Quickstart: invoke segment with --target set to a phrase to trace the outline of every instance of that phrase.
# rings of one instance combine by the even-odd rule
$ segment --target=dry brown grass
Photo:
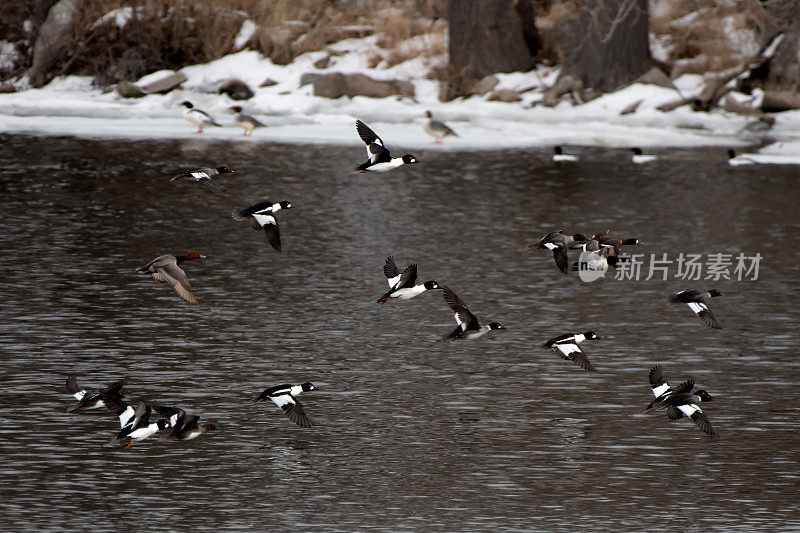
[[[677,68],[673,73],[677,74],[694,65],[694,69],[704,72],[709,71],[719,72],[737,66],[750,59],[746,51],[741,48],[740,35],[752,34],[757,44],[761,44],[761,37],[764,33],[766,18],[764,11],[759,2],[755,0],[740,0],[730,3],[717,2],[710,0],[672,0],[661,14],[650,18],[650,30],[652,34],[665,38],[670,44],[670,52],[666,60],[668,68]]]
[[[383,59],[390,55],[392,64],[404,60],[411,52],[391,51],[395,46],[411,37],[430,31],[435,17],[443,15],[443,0],[356,0],[346,3],[336,0],[89,0],[75,26],[72,50],[56,67],[56,73],[77,73],[95,76],[97,84],[106,85],[123,80],[134,80],[152,71],[214,60],[232,51],[234,40],[245,18],[252,20],[258,28],[249,43],[250,47],[261,52],[278,64],[286,64],[300,54],[321,49],[346,37],[361,37],[376,32]],[[111,23],[92,28],[93,22],[114,9],[133,4],[137,6],[135,19],[122,29]],[[438,53],[441,47],[437,45],[434,51],[419,50],[412,53]]]

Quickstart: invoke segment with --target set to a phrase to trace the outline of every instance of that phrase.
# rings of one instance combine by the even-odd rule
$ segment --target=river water
[[[795,166],[728,167],[721,149],[661,150],[662,160],[648,166],[634,166],[622,150],[583,147],[578,164],[555,165],[545,149],[463,152],[428,149],[414,153],[422,163],[381,175],[346,173],[363,159],[363,148],[203,141],[110,141],[4,136],[0,138],[2,213],[2,303],[0,310],[2,397],[0,504],[1,530],[249,530],[396,531],[755,530],[800,529],[800,429],[798,340],[800,257],[800,182]],[[64,413],[74,402],[63,383],[71,371],[90,389],[126,376],[128,396],[183,408],[218,424],[218,429],[190,442],[162,442],[154,437],[125,449],[109,444],[119,425],[109,412]],[[559,228],[591,234],[609,229],[644,242],[630,251],[644,254],[641,279],[588,282],[558,273],[549,252],[524,250],[525,244]],[[421,281],[433,279],[454,289],[481,320],[502,322],[507,328],[476,341],[438,342],[456,323],[438,291],[405,302],[375,303],[386,288],[381,266],[389,253],[402,265],[418,262]],[[641,414],[652,398],[646,375],[655,363],[674,384],[692,377],[716,399],[703,408],[721,437],[708,439],[689,420],[669,421],[663,412]],[[682,280],[672,265],[667,280],[647,279],[650,253],[675,261],[680,254],[761,254],[757,279],[703,280]],[[135,268],[164,253],[182,254],[197,249],[209,258],[184,264],[199,304],[189,307],[167,287],[135,273]],[[230,209],[264,199],[292,201],[296,208],[279,213],[283,251],[275,253],[261,234],[229,218]],[[251,401],[267,386],[306,381],[319,388],[300,398],[316,427],[296,428],[275,406]],[[539,346],[552,336],[592,329],[602,338],[582,345],[599,372],[590,374]],[[710,304],[724,330],[707,329],[687,308],[668,305],[667,295],[683,288],[714,288],[727,293]],[[173,171],[223,163],[239,172],[221,178],[228,195],[169,179]]]

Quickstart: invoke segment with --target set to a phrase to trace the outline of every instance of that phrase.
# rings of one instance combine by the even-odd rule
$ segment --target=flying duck
[[[75,398],[79,402],[77,407],[69,408],[67,412],[77,412],[83,410],[90,410],[105,407],[105,404],[102,398],[103,394],[121,396],[121,391],[125,384],[125,380],[123,379],[110,384],[106,387],[91,395],[84,389],[78,386],[76,374],[69,374],[66,379],[66,388]]]
[[[129,403],[122,401],[119,395],[104,394],[103,398],[107,408],[119,417],[120,429],[116,436],[112,439],[112,443],[125,442],[124,448],[131,446],[134,441],[142,440],[161,430],[173,427],[176,422],[181,409],[151,404],[139,400]],[[150,418],[152,412],[163,418],[151,423]]]
[[[619,256],[622,246],[632,245],[636,245],[640,244],[638,239],[632,237],[623,239],[610,233],[610,229],[605,233],[594,234],[593,239],[598,241],[599,245],[604,246],[608,246],[612,248],[613,253],[609,254]]]
[[[221,126],[221,124],[217,123],[213,118],[203,111],[194,107],[192,103],[188,101],[184,101],[179,104],[186,108],[183,112],[183,118],[194,125],[199,129],[194,133],[202,134],[204,126]]]
[[[574,155],[564,154],[561,146],[555,146],[553,150],[554,152],[552,159],[555,162],[574,162],[578,161],[578,157]]]
[[[702,291],[695,289],[684,290],[669,296],[670,303],[686,303],[693,312],[708,326],[715,329],[723,329],[717,321],[708,307],[706,303],[706,298],[710,297],[725,296],[722,292],[716,289],[711,289],[707,291]]]
[[[131,446],[134,441],[141,441],[151,436],[161,430],[171,427],[171,420],[168,418],[163,418],[151,423],[150,416],[153,411],[152,406],[140,400],[136,400],[132,405],[134,412],[134,417],[130,424],[121,430],[113,442],[125,442],[123,448],[127,448]]]
[[[553,349],[554,351],[558,351],[563,359],[570,360],[585,370],[595,372],[596,370],[578,344],[586,340],[592,340],[600,338],[592,330],[581,334],[564,334],[551,339],[542,345],[543,348]]]
[[[216,184],[213,178],[221,174],[234,173],[234,171],[225,166],[220,166],[215,168],[203,167],[191,170],[174,176],[170,181],[183,180],[189,180],[197,182],[212,189],[219,190],[225,193],[226,189]]]
[[[568,258],[568,249],[574,249],[581,248],[581,245],[588,240],[585,235],[581,234],[565,235],[561,229],[557,231],[547,234],[538,243],[530,243],[526,245],[526,249],[536,248],[537,249],[547,249],[553,252],[555,261],[557,266],[562,273],[567,274],[569,269]]]
[[[265,125],[252,116],[242,113],[242,106],[233,106],[228,109],[236,114],[234,121],[235,125],[242,128],[244,136],[252,136],[253,131],[257,128],[261,127],[265,127]]]
[[[633,163],[638,164],[648,163],[657,160],[659,156],[653,155],[648,155],[644,154],[640,148],[637,147],[629,149],[632,153],[631,159]]]
[[[263,229],[269,243],[276,251],[280,252],[281,246],[278,221],[275,216],[276,212],[282,209],[290,209],[294,207],[289,201],[283,201],[276,203],[269,201],[263,201],[242,209],[237,208],[232,211],[231,216],[234,220],[242,221],[252,217],[252,228],[257,231]]]
[[[206,258],[196,251],[192,251],[184,255],[176,256],[169,254],[163,255],[156,258],[149,263],[141,267],[137,268],[137,272],[142,275],[152,274],[153,279],[161,283],[169,283],[181,298],[190,304],[196,304],[197,300],[193,294],[188,278],[183,270],[179,266],[183,261]]]
[[[427,133],[435,138],[435,144],[441,144],[444,138],[448,136],[453,136],[458,137],[458,135],[448,126],[444,123],[433,119],[432,113],[428,109],[425,113],[428,120],[425,125],[424,128]]]
[[[262,392],[255,400],[256,402],[270,400],[283,409],[284,413],[296,424],[301,427],[310,427],[314,425],[305,413],[302,406],[295,398],[304,392],[313,391],[316,387],[311,383],[307,382],[299,385],[295,385],[287,384],[271,387]]]
[[[713,437],[718,436],[707,417],[697,404],[703,402],[709,402],[714,400],[706,390],[697,390],[693,394],[694,382],[691,378],[672,389],[663,376],[661,365],[654,365],[649,372],[649,380],[655,399],[646,407],[645,412],[661,408],[666,408],[668,417],[672,420],[680,419],[685,415],[691,418],[696,425],[706,434]]]
[[[364,163],[355,168],[361,173],[370,171],[381,172],[385,172],[405,164],[419,163],[413,155],[406,154],[401,157],[392,158],[389,151],[385,146],[382,140],[367,126],[359,120],[356,120],[356,126],[358,134],[366,146],[367,153],[369,159]]]
[[[752,165],[757,162],[746,156],[737,156],[736,152],[732,149],[727,150],[728,158],[728,164],[732,166]]]
[[[201,417],[197,415],[187,415],[184,410],[179,410],[179,414],[174,416],[176,416],[175,421],[172,425],[172,431],[164,435],[163,440],[191,440],[199,436],[204,432],[216,429],[216,424],[210,423],[202,425],[197,424]]]
[[[496,330],[507,329],[498,322],[491,322],[483,326],[481,326],[477,318],[467,307],[461,298],[446,286],[442,286],[444,300],[453,311],[455,319],[458,325],[451,333],[443,338],[448,340],[467,339],[476,339],[490,331]]]
[[[386,258],[383,270],[391,289],[376,301],[381,304],[392,299],[409,300],[428,290],[433,290],[443,288],[435,281],[427,281],[423,284],[415,285],[417,277],[417,264],[410,264],[401,272],[397,266],[392,255]]]

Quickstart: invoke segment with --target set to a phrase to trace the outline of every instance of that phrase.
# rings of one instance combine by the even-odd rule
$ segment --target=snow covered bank
[[[341,41],[323,51],[304,54],[288,65],[276,65],[252,51],[243,51],[206,64],[181,69],[188,79],[180,90],[130,99],[93,89],[89,78],[71,77],[58,79],[43,88],[0,95],[0,132],[104,138],[195,138],[193,126],[183,120],[179,103],[188,99],[227,127],[206,129],[203,137],[214,139],[238,139],[242,131],[233,126],[229,106],[240,105],[268,126],[256,131],[252,141],[277,142],[360,144],[352,123],[356,117],[373,126],[391,148],[400,149],[430,146],[432,139],[423,132],[424,112],[430,108],[438,120],[446,121],[461,137],[447,139],[444,149],[489,149],[563,144],[626,147],[637,145],[655,147],[708,145],[733,146],[764,143],[767,138],[781,140],[793,151],[800,140],[800,111],[778,114],[776,124],[768,133],[747,127],[754,119],[724,112],[698,113],[685,106],[666,113],[655,108],[680,96],[675,90],[640,83],[577,107],[564,102],[553,108],[532,105],[542,98],[541,88],[554,82],[558,70],[543,67],[532,73],[498,74],[498,87],[520,91],[521,102],[491,102],[484,95],[443,103],[438,100],[438,82],[424,78],[431,68],[442,64],[444,57],[421,55],[388,68],[370,65],[370,51],[374,46],[374,37]],[[331,99],[313,96],[311,85],[299,86],[302,73],[360,72],[376,79],[402,79],[414,83],[416,98],[394,97],[379,99],[362,97]],[[256,92],[254,98],[240,103],[211,91],[231,77],[243,80]],[[687,75],[676,81],[682,95],[690,95],[700,87],[701,78]],[[643,100],[634,114],[620,115],[622,110],[637,100]],[[329,56],[327,69],[316,68],[312,63]],[[277,85],[259,87],[267,78],[277,81]]]

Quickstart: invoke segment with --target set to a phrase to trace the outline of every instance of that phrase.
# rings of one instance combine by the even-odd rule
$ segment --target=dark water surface
[[[545,150],[477,152],[418,151],[422,164],[383,175],[346,175],[346,168],[363,160],[363,148],[193,141],[102,141],[0,136],[2,303],[0,307],[2,414],[0,429],[0,529],[5,530],[501,531],[562,530],[774,530],[800,527],[800,429],[798,340],[800,257],[800,182],[795,166],[729,167],[719,149],[676,150],[648,168],[633,166],[619,149],[580,149],[581,163],[556,167]],[[587,283],[558,274],[549,252],[524,252],[524,244],[558,228],[593,233],[610,229],[645,242],[636,251],[648,254],[727,253],[763,256],[758,280],[739,281],[615,280]],[[63,386],[69,371],[91,388],[126,376],[128,396],[174,405],[219,423],[220,429],[189,442],[167,443],[151,438],[124,450],[107,443],[119,427],[111,413],[64,414],[74,402]],[[380,268],[390,252],[402,264],[419,262],[420,277],[446,283],[465,299],[479,318],[500,321],[509,329],[473,342],[436,342],[456,325],[439,292],[425,294],[410,302],[374,303],[387,287]],[[659,362],[673,385],[691,376],[716,399],[704,409],[722,437],[709,439],[687,420],[670,422],[663,412],[640,414],[651,398],[647,370]],[[196,249],[210,258],[185,265],[200,305],[187,306],[167,287],[135,274],[134,268],[163,253],[181,254]],[[263,199],[292,201],[297,208],[279,214],[284,252],[270,250],[262,234],[228,218],[232,207]],[[301,399],[316,427],[297,428],[274,406],[251,401],[266,386],[305,381],[319,387]],[[538,347],[556,334],[589,329],[603,338],[583,345],[599,372],[592,375]],[[722,289],[711,305],[724,330],[709,330],[686,308],[667,305],[668,293],[689,287]],[[202,164],[226,164],[240,172],[224,179],[228,196],[188,183],[169,182],[170,173]]]

